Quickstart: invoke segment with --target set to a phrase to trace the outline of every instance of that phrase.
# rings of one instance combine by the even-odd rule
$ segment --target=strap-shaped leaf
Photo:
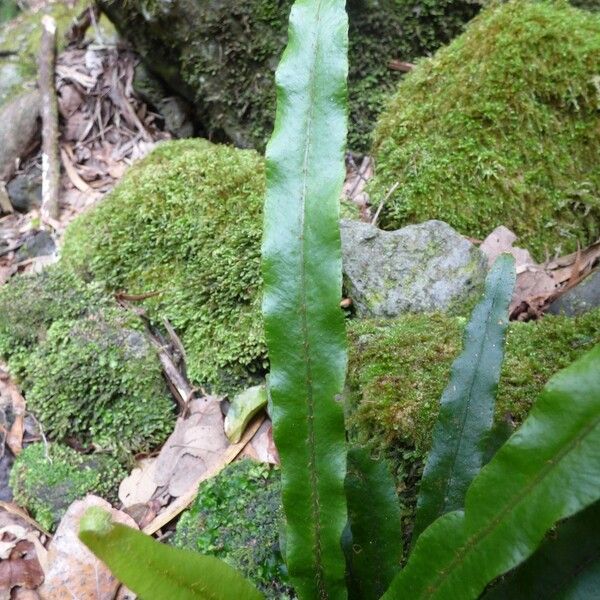
[[[465,495],[468,487],[483,465],[486,450],[485,443],[492,426],[497,389],[504,353],[504,339],[509,317],[508,310],[515,282],[514,257],[504,253],[495,262],[487,277],[483,298],[473,311],[471,319],[465,331],[464,349],[452,366],[451,377],[441,399],[440,413],[433,434],[433,441],[422,479],[413,536],[413,540],[440,515],[463,507]]]
[[[395,579],[384,599],[427,599],[447,600],[454,598],[465,600],[477,598],[489,582],[518,565],[533,553],[547,531],[558,521],[574,514],[600,498],[600,345],[551,379],[525,422],[473,481],[467,493],[465,512],[457,511],[443,515],[421,535],[405,568]]]
[[[372,459],[368,450],[361,448],[352,448],[348,454],[348,469],[345,482],[352,541],[348,549],[349,559],[349,598],[359,600],[379,600],[399,570],[402,554],[401,512],[393,478],[385,461],[377,461]]]
[[[219,559],[165,545],[142,533],[126,526],[111,522],[110,513],[97,507],[90,507],[81,519],[79,537],[93,553],[109,567],[114,576],[145,600],[260,600],[265,598],[253,585],[234,569]]]
[[[595,594],[600,595],[600,501],[563,522],[548,537],[539,549],[524,563],[512,572],[501,582],[484,595],[484,600],[529,600],[535,598],[547,600],[558,600],[582,587],[587,588],[592,580],[596,582]]]
[[[344,320],[339,305],[341,298],[341,247],[339,229],[339,199],[344,177],[344,154],[346,131],[347,22],[344,0],[297,0],[291,11],[288,44],[276,74],[277,90],[277,112],[274,132],[267,149],[267,189],[264,223],[263,257],[265,330],[271,368],[269,380],[275,437],[282,464],[282,500],[287,523],[286,559],[290,576],[301,599],[346,598],[341,536],[347,520],[344,486],[346,455],[342,407],[336,396],[342,393],[346,363]]]

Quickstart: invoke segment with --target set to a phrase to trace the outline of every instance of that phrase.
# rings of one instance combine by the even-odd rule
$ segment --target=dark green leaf
[[[432,446],[424,472],[419,495],[413,540],[440,515],[463,507],[465,495],[468,487],[483,465],[486,450],[485,443],[492,426],[497,389],[504,353],[504,339],[509,316],[508,309],[515,282],[514,257],[504,253],[497,259],[486,280],[485,291],[481,301],[475,308],[465,332],[464,350],[453,364],[450,380],[442,396],[439,418],[434,429]]]
[[[555,531],[551,532],[543,544],[525,563],[509,574],[489,592],[484,596],[484,600],[529,600],[533,598],[548,600],[564,598],[567,593],[571,594],[581,588],[587,588],[590,580],[600,577],[599,569],[600,565],[600,501],[596,503],[560,524]],[[597,584],[596,593],[600,593],[600,580],[596,579]],[[591,599],[594,595],[586,597]]]
[[[267,149],[267,189],[264,226],[263,257],[265,330],[271,368],[269,377],[274,433],[282,464],[282,500],[287,523],[286,559],[291,579],[301,599],[346,598],[344,558],[340,539],[347,520],[344,486],[346,459],[343,413],[338,396],[342,393],[346,363],[344,320],[339,306],[341,298],[341,247],[339,229],[339,199],[345,174],[344,159],[346,128],[347,23],[344,0],[298,0],[291,10],[288,45],[277,71],[277,112],[274,132]]]
[[[518,565],[532,554],[550,528],[558,521],[574,514],[600,498],[600,345],[551,379],[525,422],[473,481],[466,495],[465,512],[457,511],[443,515],[421,535],[405,568],[395,579],[385,596],[385,600],[409,598],[413,600],[428,599],[447,600],[453,598],[468,600],[477,598],[489,582]]]
[[[219,559],[165,545],[134,529],[112,522],[109,513],[97,507],[91,507],[81,519],[79,537],[94,554],[108,566],[116,578],[145,600],[259,600],[265,598],[253,585],[234,569]]]
[[[348,549],[348,564],[350,575],[349,592],[350,598],[358,600],[379,600],[388,587],[399,569],[402,556],[401,512],[393,478],[385,462],[373,460],[367,450],[362,448],[354,448],[348,452],[348,470],[345,483],[351,534],[351,543]]]

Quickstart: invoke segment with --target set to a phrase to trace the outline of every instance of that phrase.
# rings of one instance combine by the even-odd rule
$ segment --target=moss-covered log
[[[271,130],[275,104],[274,69],[286,41],[287,21],[292,0],[252,0],[244,3],[234,0],[102,0],[100,4],[122,33],[141,53],[150,68],[182,95],[195,103],[200,121],[209,137],[218,140],[227,139],[242,147],[263,148]],[[350,23],[350,149],[366,150],[371,129],[385,94],[395,86],[401,74],[388,68],[388,62],[393,59],[409,61],[432,52],[458,34],[464,25],[479,9],[479,3],[467,0],[351,0],[348,4]]]

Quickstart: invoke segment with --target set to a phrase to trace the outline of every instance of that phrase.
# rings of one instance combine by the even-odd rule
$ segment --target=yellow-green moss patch
[[[391,453],[415,449],[421,457],[428,451],[433,427],[438,413],[440,397],[448,381],[451,365],[462,348],[462,333],[467,321],[461,317],[416,314],[389,321],[352,321],[349,328],[350,354],[348,383],[350,391],[350,427],[353,437],[363,442],[371,441],[381,450]],[[552,375],[569,364],[600,341],[600,308],[579,317],[547,316],[535,322],[510,324],[506,340],[506,353],[499,385],[496,412],[498,420],[508,416],[518,424],[523,420],[545,384]]]
[[[83,455],[66,446],[55,444],[36,443],[25,448],[16,459],[10,475],[10,485],[18,505],[26,508],[39,523],[48,530],[53,530],[70,504],[90,493],[102,496],[112,502],[116,502],[118,486],[127,473],[115,459],[103,454]]]
[[[371,198],[380,200],[395,182],[400,184],[383,211],[382,222],[387,229],[428,219],[442,219],[464,234],[482,238],[499,225],[506,225],[518,234],[520,242],[542,259],[546,252],[567,252],[600,236],[600,171],[597,158],[600,152],[600,87],[597,82],[600,59],[600,14],[573,8],[563,2],[514,0],[492,5],[470,23],[465,33],[429,60],[422,61],[402,83],[378,122],[375,137],[376,176],[371,188]]]
[[[265,365],[265,350],[260,309],[260,242],[262,234],[262,207],[264,184],[264,161],[255,151],[243,151],[197,139],[161,144],[151,155],[131,169],[107,199],[72,224],[65,235],[62,260],[84,276],[100,282],[110,290],[123,290],[133,294],[161,292],[143,303],[158,325],[166,317],[181,337],[187,353],[189,376],[197,383],[211,383],[230,389],[240,380],[262,373]]]

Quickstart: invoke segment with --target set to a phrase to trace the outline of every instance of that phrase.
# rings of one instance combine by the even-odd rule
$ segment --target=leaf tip
[[[86,510],[80,521],[79,530],[80,538],[82,534],[93,534],[103,536],[110,532],[113,525],[110,513],[100,507],[92,506]]]

